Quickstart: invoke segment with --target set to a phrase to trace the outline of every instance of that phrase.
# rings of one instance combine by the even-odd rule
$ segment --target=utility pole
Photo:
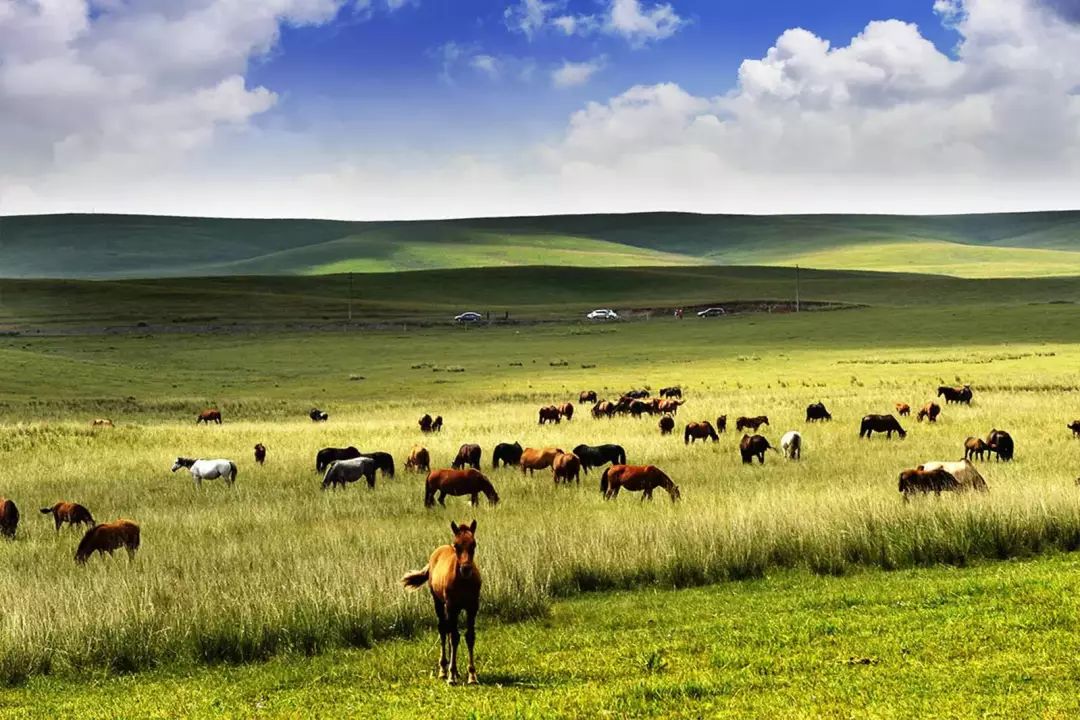
[[[800,311],[800,269],[798,263],[795,267],[796,273],[796,312],[799,313]]]
[[[348,321],[351,325],[353,318],[352,306],[353,296],[353,273],[349,271],[348,276]]]

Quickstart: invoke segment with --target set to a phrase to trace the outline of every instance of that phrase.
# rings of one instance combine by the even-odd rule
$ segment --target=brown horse
[[[776,448],[772,447],[767,439],[763,436],[759,435],[749,436],[744,434],[740,442],[739,448],[742,461],[745,464],[751,464],[755,457],[758,459],[760,464],[764,464],[766,450],[772,450],[775,452],[780,452]]]
[[[428,450],[421,446],[414,446],[411,450],[408,458],[405,463],[406,470],[429,472],[430,470],[430,455]]]
[[[425,568],[408,574],[401,581],[406,589],[417,589],[429,583],[439,625],[440,643],[439,677],[447,679],[448,684],[453,685],[458,681],[457,660],[459,642],[458,617],[463,609],[466,615],[465,637],[469,655],[467,684],[477,684],[474,660],[475,620],[478,612],[481,587],[480,572],[474,560],[476,546],[475,535],[477,524],[474,519],[469,526],[450,523],[453,536],[452,544],[436,548]],[[447,656],[447,640],[449,636],[450,642],[449,660]]]
[[[1068,425],[1067,424],[1067,429],[1071,430],[1075,438],[1076,437],[1080,437],[1080,420],[1077,420]]]
[[[267,452],[266,447],[261,443],[259,443],[254,446],[254,458],[256,463],[262,466],[265,462]]]
[[[716,429],[718,433],[722,434],[726,432],[727,420],[727,415],[726,414],[717,417],[716,424]]]
[[[910,404],[899,402],[895,403],[895,407],[899,416],[910,416],[911,410]]]
[[[548,406],[540,407],[538,414],[540,426],[546,423],[552,423],[559,424],[561,420],[561,414],[558,407],[552,405]]]
[[[574,405],[569,402],[559,404],[558,409],[559,414],[568,421],[571,421],[575,410]]]
[[[968,437],[964,442],[965,453],[964,457],[968,460],[975,459],[983,460],[985,454],[990,452],[990,449],[986,442],[980,438],[974,437]]]
[[[960,485],[952,475],[942,468],[928,471],[916,468],[903,471],[899,476],[898,489],[906,502],[912,494],[933,492],[938,495],[943,491],[960,491]]]
[[[869,439],[874,432],[885,433],[888,439],[891,439],[892,432],[896,432],[901,439],[906,437],[906,432],[900,425],[896,418],[891,415],[867,415],[862,419],[860,427],[860,438],[864,437]]]
[[[714,443],[719,441],[718,435],[710,422],[705,421],[694,423],[689,423],[684,430],[684,443],[689,445],[699,439],[704,440],[711,439]]]
[[[110,419],[106,418],[95,418],[91,423],[91,427],[114,427],[114,423]]]
[[[598,401],[598,397],[596,391],[590,390],[585,391],[581,391],[579,395],[579,404],[591,403],[595,403]]]
[[[582,467],[581,460],[573,453],[564,453],[557,456],[552,464],[553,476],[555,483],[562,481],[568,483],[573,480],[580,484],[580,474]]]
[[[675,425],[674,419],[669,416],[663,416],[659,422],[659,428],[662,435],[668,435],[672,433]]]
[[[531,476],[535,470],[545,469],[552,466],[556,457],[564,452],[562,449],[549,447],[542,449],[526,448],[522,453],[519,463],[524,476],[527,470]]]
[[[96,524],[89,510],[78,503],[66,502],[59,502],[50,507],[40,509],[41,514],[52,514],[57,533],[65,522],[73,527],[77,525],[82,524],[92,527]]]
[[[768,416],[762,416],[750,417],[742,416],[736,419],[736,431],[741,431],[747,429],[752,430],[756,432],[762,425],[769,425]]]
[[[433,420],[431,415],[425,414],[418,422],[421,431],[426,434],[431,433],[436,433],[441,431],[443,424],[442,416],[436,416]]]
[[[482,450],[480,446],[475,444],[464,444],[460,447],[455,459],[452,464],[452,469],[461,469],[467,466],[471,467],[476,470],[480,470],[480,465],[482,454]]]
[[[123,547],[128,551],[129,559],[133,559],[140,545],[140,529],[138,525],[128,520],[121,519],[110,523],[95,525],[88,530],[80,542],[75,555],[75,559],[78,564],[84,564],[94,552],[104,555],[106,553],[112,554],[114,550]]]
[[[973,395],[971,387],[967,385],[960,387],[955,387],[939,386],[937,390],[937,397],[945,396],[946,403],[966,404],[970,405]]]
[[[498,503],[499,497],[490,481],[481,473],[477,470],[470,468],[465,470],[449,469],[435,470],[430,472],[425,483],[425,507],[432,507],[437,499],[440,505],[445,505],[444,499],[447,495],[456,496],[469,495],[471,504],[475,506],[478,502],[480,493],[484,494],[493,506]]]
[[[643,492],[642,500],[652,500],[652,493],[655,488],[660,487],[667,491],[673,503],[680,498],[680,490],[664,472],[652,465],[644,466],[612,465],[603,471],[599,489],[606,500],[614,499],[619,493],[620,489],[625,489],[632,492]]]
[[[938,417],[941,411],[941,407],[937,403],[931,402],[922,407],[917,414],[917,421],[922,422],[925,418],[931,423],[936,423]]]
[[[656,404],[658,411],[663,414],[677,415],[679,407],[685,402],[681,400],[667,399],[660,399]]]
[[[213,422],[217,424],[222,424],[222,415],[220,411],[215,409],[204,409],[197,417],[196,424],[204,423],[209,424]]]
[[[606,400],[605,401],[601,401],[594,405],[591,412],[592,416],[597,419],[604,417],[611,418],[615,414],[616,408],[615,404]]]
[[[0,535],[9,538],[15,537],[20,517],[18,509],[15,503],[11,500],[4,497],[0,497]]]

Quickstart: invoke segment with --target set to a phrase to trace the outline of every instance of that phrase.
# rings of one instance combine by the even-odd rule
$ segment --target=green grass
[[[423,630],[415,639],[383,643],[369,650],[337,651],[320,656],[286,655],[261,664],[203,669],[169,668],[133,676],[89,675],[78,679],[36,678],[20,689],[0,690],[0,717],[358,717],[754,717],[1074,717],[1077,713],[1075,646],[1080,619],[1076,578],[1080,565],[1074,556],[1056,556],[1035,561],[884,573],[868,572],[838,579],[784,571],[763,579],[694,590],[595,594],[557,603],[542,620],[508,625],[495,623],[481,614],[477,651],[481,686],[449,688],[432,677],[438,650],[433,631]]]
[[[227,275],[291,275],[533,265],[594,267],[719,264],[724,265],[807,265],[820,268],[855,268],[867,270],[911,270],[969,277],[1001,277],[1078,274],[1080,242],[1080,212],[923,217],[818,215],[804,216],[717,216],[668,213],[480,219],[412,222],[344,222],[313,220],[253,220],[97,215],[32,216],[5,218],[0,223],[0,273],[7,277],[104,278]],[[921,256],[917,266],[907,265],[910,250]]]

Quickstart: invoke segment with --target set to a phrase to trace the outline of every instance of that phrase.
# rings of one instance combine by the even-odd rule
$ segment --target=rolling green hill
[[[1080,276],[1080,211],[962,216],[730,216],[669,213],[534,217],[404,222],[354,222],[315,220],[257,220],[110,215],[21,216],[0,218],[0,278],[131,278],[242,275],[299,275],[533,265],[593,267],[719,265],[791,266],[946,274],[967,277]]]

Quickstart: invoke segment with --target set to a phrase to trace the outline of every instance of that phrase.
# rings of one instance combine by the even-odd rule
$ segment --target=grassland
[[[668,213],[365,223],[316,220],[248,220],[98,215],[31,216],[0,219],[0,277],[115,278],[259,275],[297,275],[536,265],[579,267],[721,265],[802,265],[816,268],[930,272],[965,277],[1063,276],[1080,274],[1080,212],[932,217],[866,216],[711,216]]]
[[[199,669],[169,667],[133,676],[92,675],[78,679],[37,677],[19,689],[0,690],[0,718],[212,717],[475,717],[508,718],[575,717],[901,718],[914,717],[1074,717],[1077,713],[1075,646],[1080,613],[1076,579],[1080,566],[1074,556],[1052,556],[1038,560],[893,572],[858,572],[842,578],[779,571],[766,578],[685,591],[641,591],[588,595],[555,603],[550,614],[531,622],[482,625],[477,648],[482,686],[449,690],[430,673],[437,650],[431,633],[362,650],[336,651],[317,656],[285,655],[260,664]]]

